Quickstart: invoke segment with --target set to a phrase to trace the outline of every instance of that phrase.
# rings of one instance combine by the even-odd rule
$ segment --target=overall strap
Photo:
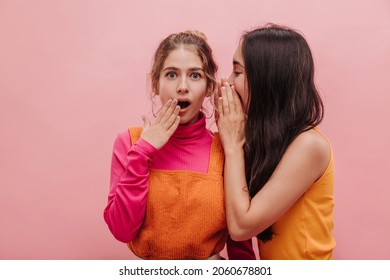
[[[224,155],[223,148],[222,144],[220,140],[219,133],[214,131],[213,135],[211,148],[210,153],[209,173],[223,174],[224,159]]]
[[[140,135],[142,131],[142,127],[129,127],[128,130],[130,135],[131,145],[133,145],[137,142],[140,137]]]

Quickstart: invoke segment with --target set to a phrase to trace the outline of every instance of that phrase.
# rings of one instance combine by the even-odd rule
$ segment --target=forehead
[[[203,64],[201,59],[197,52],[194,48],[182,45],[170,52],[164,62],[164,66],[163,68],[169,67],[186,68],[192,68],[194,67],[203,68]]]
[[[234,53],[233,58],[233,62],[237,62],[243,66],[244,66],[244,62],[242,53],[241,48],[241,44],[239,44]]]

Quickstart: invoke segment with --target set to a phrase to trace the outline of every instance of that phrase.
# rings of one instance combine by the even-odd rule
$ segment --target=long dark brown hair
[[[244,34],[241,39],[242,47],[242,53],[244,61],[249,93],[248,100],[249,104],[247,113],[245,154],[246,168],[246,175],[250,196],[253,197],[259,192],[269,179],[275,170],[287,148],[299,134],[312,128],[320,123],[323,118],[323,104],[318,92],[314,83],[314,65],[311,51],[304,37],[298,32],[290,28],[269,24],[263,27],[255,29]],[[270,241],[275,233],[271,226],[257,235],[262,242]]]

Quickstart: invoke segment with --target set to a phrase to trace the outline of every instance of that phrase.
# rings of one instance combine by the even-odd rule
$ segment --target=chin
[[[190,124],[190,121],[186,120],[181,121],[183,120],[181,120],[179,124],[180,125],[186,125]]]
[[[185,118],[181,118],[180,123],[178,124],[183,125],[187,125],[192,124],[198,121],[199,119],[199,117],[195,118],[190,118],[192,119]]]

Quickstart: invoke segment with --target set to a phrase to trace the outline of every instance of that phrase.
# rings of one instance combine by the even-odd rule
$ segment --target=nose
[[[231,74],[228,79],[227,82],[230,83],[228,84],[232,86],[233,84],[234,77],[234,73],[231,73]]]
[[[182,77],[182,80],[181,78],[177,88],[177,92],[180,94],[184,94],[189,92],[189,90],[186,77]]]

